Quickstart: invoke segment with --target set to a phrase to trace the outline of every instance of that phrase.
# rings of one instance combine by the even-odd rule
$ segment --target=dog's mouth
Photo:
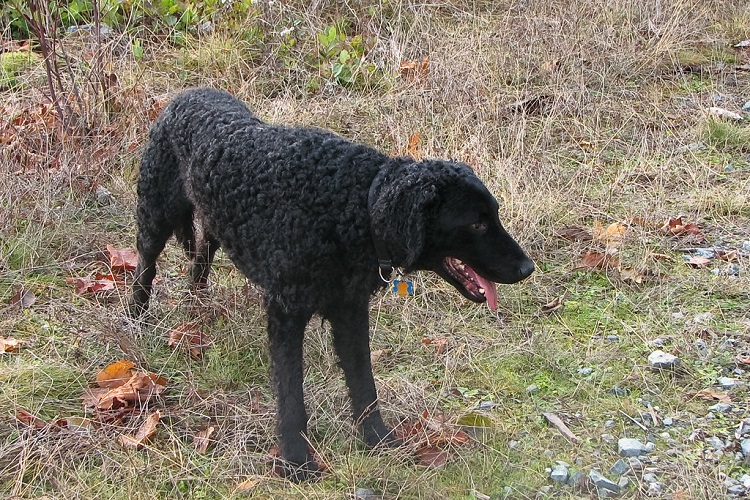
[[[459,259],[452,257],[447,257],[443,259],[443,267],[450,277],[461,286],[466,297],[476,302],[487,302],[488,306],[492,311],[496,311],[497,307],[497,297],[496,284],[480,275],[467,264]]]

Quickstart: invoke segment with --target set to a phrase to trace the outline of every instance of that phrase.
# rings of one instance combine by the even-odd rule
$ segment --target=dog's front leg
[[[277,427],[281,456],[284,461],[282,468],[284,476],[294,481],[300,481],[316,476],[319,468],[310,455],[307,442],[304,436],[307,430],[307,416],[304,403],[303,386],[303,340],[305,327],[312,313],[286,311],[278,304],[269,300],[267,306],[269,342],[277,400]]]
[[[359,426],[363,439],[368,446],[373,447],[380,445],[391,446],[398,446],[401,442],[393,436],[393,432],[384,424],[377,403],[377,395],[372,371],[370,354],[368,300],[356,301],[340,304],[326,315],[332,325],[333,341],[340,365],[344,372],[352,406],[352,414],[355,421]]]

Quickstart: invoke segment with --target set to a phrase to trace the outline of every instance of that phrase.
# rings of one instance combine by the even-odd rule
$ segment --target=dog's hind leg
[[[212,263],[216,252],[220,246],[219,242],[208,232],[202,224],[199,217],[196,219],[192,213],[190,219],[185,221],[182,227],[178,227],[175,233],[178,240],[182,245],[191,261],[190,274],[192,284],[198,289],[204,288],[207,283]]]
[[[401,443],[384,423],[378,407],[376,390],[372,372],[369,341],[369,319],[367,299],[354,298],[354,300],[336,304],[323,315],[331,322],[334,346],[339,360],[339,364],[343,370],[351,400],[353,420],[358,424],[365,443],[372,448],[379,445],[397,446]]]
[[[313,312],[288,310],[275,300],[267,297],[266,304],[268,319],[268,334],[274,381],[277,394],[277,426],[281,457],[284,461],[282,468],[283,475],[291,480],[298,481],[307,479],[317,475],[319,468],[311,456],[305,436],[307,429],[307,416],[304,403],[303,384],[303,340],[305,327]]]
[[[137,317],[147,310],[153,281],[156,274],[156,261],[172,234],[180,227],[184,227],[188,221],[192,220],[192,205],[185,195],[179,174],[177,161],[170,148],[153,138],[147,147],[142,159],[138,183],[138,196],[137,219],[138,224],[137,239],[138,262],[129,309],[131,316]]]

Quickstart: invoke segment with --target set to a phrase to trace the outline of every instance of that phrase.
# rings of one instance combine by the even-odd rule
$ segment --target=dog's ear
[[[371,211],[371,221],[375,236],[385,241],[395,266],[410,269],[422,253],[427,231],[434,212],[438,195],[437,177],[434,172],[418,163],[412,163],[400,165],[386,174],[376,195]]]

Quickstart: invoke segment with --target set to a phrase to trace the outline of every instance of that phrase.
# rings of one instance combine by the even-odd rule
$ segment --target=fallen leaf
[[[730,404],[732,401],[731,396],[726,392],[720,391],[713,389],[709,388],[698,391],[695,395],[698,398],[710,401],[718,401],[724,403]]]
[[[416,455],[419,461],[420,465],[433,468],[439,468],[443,466],[447,463],[448,453],[446,450],[442,450],[433,446],[423,446],[416,451]]]
[[[196,358],[201,358],[204,351],[210,344],[209,340],[198,327],[196,323],[184,323],[169,331],[168,338],[168,345],[174,349],[181,346],[187,350],[192,357]]]
[[[36,297],[34,293],[21,287],[8,301],[9,304],[14,305],[19,305],[23,309],[31,307],[36,301]]]
[[[739,364],[750,365],[750,356],[748,356],[738,355],[736,359],[737,363]]]
[[[89,293],[94,293],[102,291],[115,290],[115,281],[108,279],[96,279],[71,277],[66,279],[66,282],[75,286],[76,293],[80,294]]]
[[[27,426],[32,427],[38,430],[44,428],[48,425],[45,421],[22,408],[16,408],[16,419]]]
[[[399,65],[399,73],[404,80],[410,82],[426,80],[429,74],[429,57],[424,57],[422,60],[404,61]]]
[[[197,453],[201,454],[205,454],[208,446],[210,442],[210,436],[215,430],[214,426],[210,426],[196,433],[193,440],[193,446]]]
[[[392,355],[392,349],[380,349],[378,350],[371,351],[370,356],[371,360],[371,364],[376,364],[382,360]]]
[[[0,353],[13,352],[17,350],[19,346],[25,343],[25,341],[17,339],[10,337],[7,338],[0,336]]]
[[[260,485],[260,480],[256,479],[247,479],[240,483],[235,489],[236,492],[249,492],[253,490],[259,483]]]
[[[627,230],[627,226],[618,222],[616,222],[604,227],[602,223],[596,220],[592,231],[593,237],[596,240],[604,242],[608,247],[613,248],[620,246],[625,233]]]
[[[138,260],[137,252],[131,248],[117,248],[108,244],[106,247],[110,257],[110,265],[113,271],[120,272],[129,271],[133,271],[136,269]]]
[[[155,434],[157,425],[160,418],[160,411],[158,410],[150,414],[136,432],[135,435],[123,435],[119,436],[118,441],[124,448],[139,448],[146,444],[149,439]]]
[[[96,427],[93,421],[85,417],[73,416],[57,419],[54,425],[75,432],[87,434]]]
[[[729,262],[738,262],[740,258],[740,253],[736,250],[716,250],[716,257],[721,260]]]
[[[712,259],[706,257],[700,256],[691,256],[684,262],[689,266],[695,268],[703,268],[710,263]]]
[[[579,437],[574,434],[567,426],[557,414],[546,412],[542,414],[545,419],[552,425],[568,440],[574,443],[578,443],[581,441]]]
[[[407,154],[415,159],[421,159],[423,155],[420,150],[419,143],[421,139],[421,134],[418,132],[409,136],[407,148]]]
[[[642,284],[644,279],[644,274],[637,269],[631,268],[624,268],[619,270],[620,277],[623,282],[627,283]]]
[[[574,269],[587,268],[601,270],[618,268],[619,260],[612,254],[593,251],[590,251],[583,254],[579,262]]]
[[[544,313],[551,313],[560,309],[564,306],[564,303],[567,293],[564,294],[556,298],[550,302],[541,306],[540,310]]]
[[[447,351],[448,339],[446,338],[441,338],[437,339],[433,338],[426,338],[428,337],[422,339],[422,343],[426,346],[434,348],[436,354],[443,354]]]
[[[592,233],[587,229],[575,226],[565,226],[560,230],[556,233],[558,237],[572,241],[589,241],[593,239]]]
[[[661,228],[662,231],[672,236],[689,237],[699,244],[705,241],[705,237],[697,224],[693,223],[684,223],[681,217],[673,219],[669,219]]]
[[[108,410],[126,408],[132,408],[143,405],[155,396],[164,392],[167,382],[165,378],[155,374],[143,371],[130,370],[130,377],[122,383],[122,372],[118,373],[113,369],[114,374],[116,378],[108,379],[104,376],[101,382],[106,386],[98,388],[90,388],[84,391],[82,397],[85,406],[93,407],[99,410]],[[114,383],[121,383],[115,387]],[[127,366],[127,361],[122,367]]]
[[[120,360],[107,366],[96,375],[96,380],[98,387],[109,388],[114,388],[122,385],[130,379],[132,375],[132,369],[136,366],[135,363],[125,360]]]

